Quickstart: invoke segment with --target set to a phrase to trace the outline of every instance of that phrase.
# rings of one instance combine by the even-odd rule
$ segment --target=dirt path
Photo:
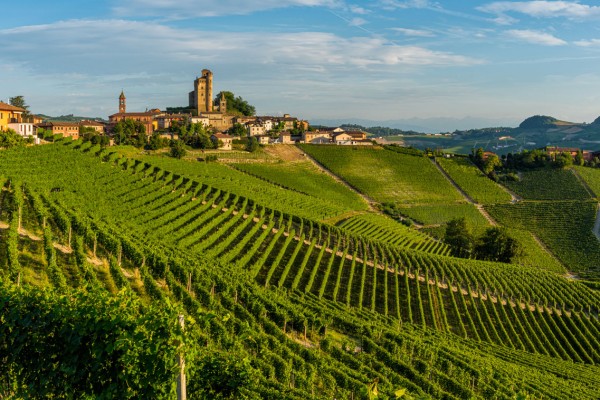
[[[478,203],[465,192],[450,176],[437,162],[435,159],[429,159],[436,167],[440,172],[455,188],[465,199],[466,201],[475,206],[485,219],[493,226],[497,226],[498,224],[484,208],[481,204]]]
[[[596,220],[593,228],[593,232],[599,241],[600,239],[600,205],[599,203],[598,208],[596,215]]]
[[[502,184],[496,183],[501,189],[508,193],[511,197],[511,203],[514,204],[523,200],[523,198]]]
[[[541,240],[535,233],[531,232],[530,232],[533,238],[539,246],[562,266],[564,267],[563,263],[557,258],[551,250],[547,247],[545,243],[541,241]]]
[[[591,188],[583,178],[574,168],[569,169],[571,172],[592,198],[596,198],[597,197],[593,190]]]
[[[265,152],[270,155],[277,158],[287,162],[302,161],[306,160],[306,157],[302,151],[298,147],[294,145],[278,144],[279,145],[268,146],[264,148]]]
[[[376,208],[373,206],[378,203],[366,195],[360,192],[353,187],[340,177],[336,175],[315,159],[301,149],[297,147],[295,148],[304,155],[305,159],[310,161],[320,170],[328,175],[337,182],[343,185],[353,192],[360,196],[368,205],[370,211],[376,211]]]

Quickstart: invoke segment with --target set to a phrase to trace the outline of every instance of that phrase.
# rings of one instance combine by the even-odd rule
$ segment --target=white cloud
[[[350,20],[349,23],[350,26],[361,26],[366,24],[367,22],[365,19],[356,17]]]
[[[436,35],[432,32],[427,30],[421,30],[405,28],[391,28],[391,30],[395,31],[407,36],[420,37],[433,37]]]
[[[567,44],[567,42],[550,34],[543,32],[531,30],[510,30],[506,32],[510,37],[530,43],[548,46],[558,46]]]
[[[84,71],[107,73],[134,71],[163,71],[172,64],[177,65],[188,63],[203,65],[215,62],[232,64],[257,65],[274,64],[295,66],[310,65],[353,67],[371,65],[471,65],[479,62],[465,56],[413,46],[400,46],[391,43],[382,38],[366,37],[341,37],[331,33],[313,32],[279,33],[202,31],[190,29],[177,29],[156,23],[136,22],[121,20],[70,20],[50,24],[0,30],[0,40],[6,44],[2,56],[15,61],[30,60],[31,68],[77,72]],[[39,63],[37,54],[44,54],[44,63]]]
[[[365,15],[370,13],[371,11],[360,6],[356,5],[350,5],[349,8],[352,13],[361,15]]]
[[[394,0],[382,0],[381,5],[385,8],[399,8],[403,9],[416,8],[428,8],[438,4],[427,0],[406,0],[402,1]]]
[[[227,15],[241,15],[250,14],[254,12],[280,8],[297,7],[338,7],[342,5],[342,0],[246,0],[242,1],[234,0],[179,0],[175,2],[168,0],[133,0],[125,2],[115,0],[115,6],[113,10],[117,16],[157,16],[173,18],[208,17]]]
[[[572,1],[553,1],[539,0],[537,1],[523,1],[517,2],[505,1],[493,2],[476,8],[480,11],[499,15],[495,22],[502,24],[507,24],[516,22],[517,20],[505,14],[512,12],[524,14],[532,17],[541,18],[545,18],[562,17],[572,19],[578,19],[595,18],[600,17],[600,6],[592,6]]]
[[[600,39],[591,39],[587,40],[581,40],[573,42],[578,46],[583,47],[600,47]]]

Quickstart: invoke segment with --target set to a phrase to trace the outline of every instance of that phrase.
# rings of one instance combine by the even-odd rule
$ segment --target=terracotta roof
[[[106,124],[97,121],[87,120],[83,120],[78,124],[85,126],[102,126],[102,127]]]
[[[22,108],[11,105],[0,101],[0,110],[7,111],[21,112],[21,113],[26,111]]]
[[[219,139],[230,139],[234,138],[232,136],[227,134],[226,134],[219,133],[211,135]]]
[[[41,127],[44,126],[62,126],[79,127],[79,123],[75,122],[67,122],[57,121],[54,121],[50,122],[45,122],[37,125]]]
[[[128,117],[147,116],[153,116],[157,114],[156,112],[127,112],[125,113],[118,113],[110,115],[109,117]]]

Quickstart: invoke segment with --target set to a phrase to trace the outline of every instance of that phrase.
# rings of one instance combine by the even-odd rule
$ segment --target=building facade
[[[190,109],[195,110],[196,115],[199,115],[204,112],[213,112],[213,74],[209,69],[204,69],[201,76],[194,81],[194,90],[189,93],[189,105]]]
[[[15,124],[22,123],[22,114],[26,111],[23,109],[0,101],[0,130],[6,131],[9,127],[8,124]]]

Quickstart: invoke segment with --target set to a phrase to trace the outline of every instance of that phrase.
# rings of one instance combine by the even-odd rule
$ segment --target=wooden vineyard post
[[[177,400],[187,400],[186,389],[185,362],[184,356],[182,351],[183,343],[179,343],[179,349],[180,351],[178,357],[179,368],[180,368],[177,380]],[[183,331],[184,327],[184,315],[179,315],[178,318],[182,331]]]

